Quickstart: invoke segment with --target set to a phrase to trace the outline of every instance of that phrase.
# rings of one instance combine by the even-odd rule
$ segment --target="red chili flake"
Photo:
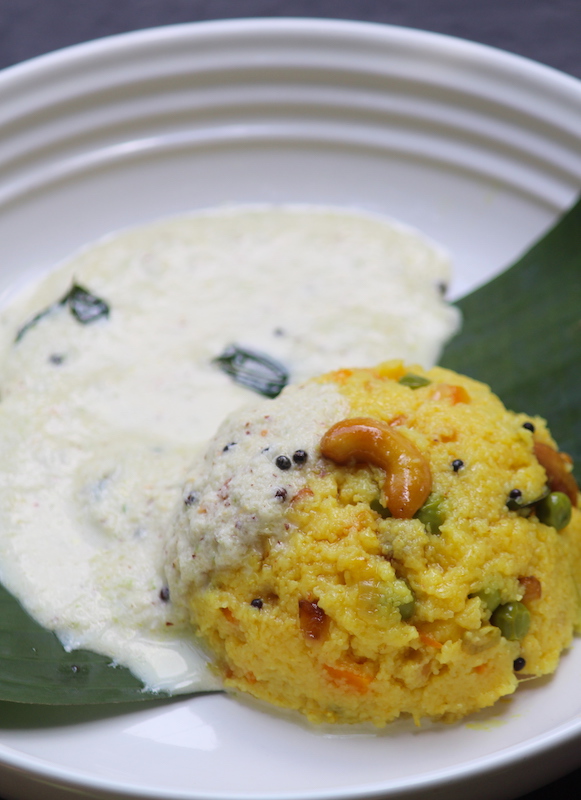
[[[231,481],[231,477],[221,486],[217,493],[218,497],[222,500],[225,501],[229,499],[229,485]]]

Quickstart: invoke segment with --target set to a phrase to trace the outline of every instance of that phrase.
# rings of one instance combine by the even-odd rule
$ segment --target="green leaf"
[[[510,408],[546,417],[559,445],[581,463],[581,200],[556,226],[509,270],[457,303],[464,315],[463,330],[447,347],[440,363],[488,383]],[[101,704],[144,701],[165,697],[146,692],[140,682],[126,669],[111,666],[110,659],[85,651],[66,652],[54,634],[37,625],[9,593],[0,586],[0,701],[62,705]]]
[[[538,242],[508,270],[457,303],[464,316],[463,331],[448,344],[441,360],[442,365],[487,383],[509,408],[545,418],[560,448],[571,455],[576,465],[575,476],[581,481],[581,200]]]
[[[288,383],[289,375],[286,368],[265,354],[252,351],[237,345],[231,345],[219,356],[214,359],[213,363],[232,378],[235,382],[269,398],[276,398]]]
[[[144,690],[143,684],[126,669],[112,666],[111,659],[85,650],[65,651],[55,634],[36,623],[22,608],[18,601],[0,584],[0,700],[26,703],[76,705],[143,701],[155,698],[167,698],[166,694],[155,694]]]

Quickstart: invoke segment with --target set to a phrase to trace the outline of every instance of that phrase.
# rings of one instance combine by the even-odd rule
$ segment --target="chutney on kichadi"
[[[516,689],[520,677],[551,674],[580,624],[581,516],[570,458],[559,451],[543,420],[508,411],[486,385],[438,367],[428,371],[392,360],[372,369],[343,369],[285,390],[277,399],[236,412],[221,427],[203,456],[192,466],[185,491],[195,493],[196,502],[184,505],[176,520],[168,570],[173,600],[187,608],[194,628],[211,649],[226,685],[283,707],[297,709],[314,722],[370,722],[380,726],[403,714],[450,721],[487,706]]]

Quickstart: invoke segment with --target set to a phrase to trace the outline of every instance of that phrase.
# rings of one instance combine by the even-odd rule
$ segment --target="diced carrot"
[[[346,382],[350,378],[354,371],[350,369],[339,369],[330,374],[330,376],[335,382],[340,384]]]
[[[431,399],[437,401],[444,400],[449,402],[453,405],[460,403],[470,403],[471,399],[465,388],[461,386],[445,384],[437,384],[434,388],[434,390],[431,395]]]
[[[421,641],[424,645],[434,647],[438,649],[442,648],[443,644],[428,634],[420,632],[419,637]]]
[[[323,667],[327,673],[332,683],[339,688],[350,690],[360,693],[366,693],[373,678],[371,675],[356,671],[352,669],[324,664]]]
[[[220,610],[228,622],[232,623],[233,624],[237,624],[237,621],[232,612],[228,607],[224,607],[220,609]]]

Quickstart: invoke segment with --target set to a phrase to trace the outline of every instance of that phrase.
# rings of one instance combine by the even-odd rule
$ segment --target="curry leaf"
[[[109,316],[110,310],[109,305],[103,300],[77,284],[73,284],[70,290],[60,299],[39,312],[24,324],[18,331],[15,338],[15,343],[19,342],[28,331],[35,327],[41,320],[67,305],[73,317],[80,323],[85,325]]]
[[[508,270],[457,303],[463,314],[464,321],[461,333],[451,341],[444,352],[441,364],[487,383],[509,408],[545,418],[560,448],[572,456],[576,464],[575,477],[581,478],[581,199],[573,208],[538,242]]]
[[[289,381],[288,371],[283,366],[267,355],[246,349],[236,345],[231,345],[219,356],[214,359],[214,363],[224,372],[230,376],[235,382],[269,398],[276,398]]]

